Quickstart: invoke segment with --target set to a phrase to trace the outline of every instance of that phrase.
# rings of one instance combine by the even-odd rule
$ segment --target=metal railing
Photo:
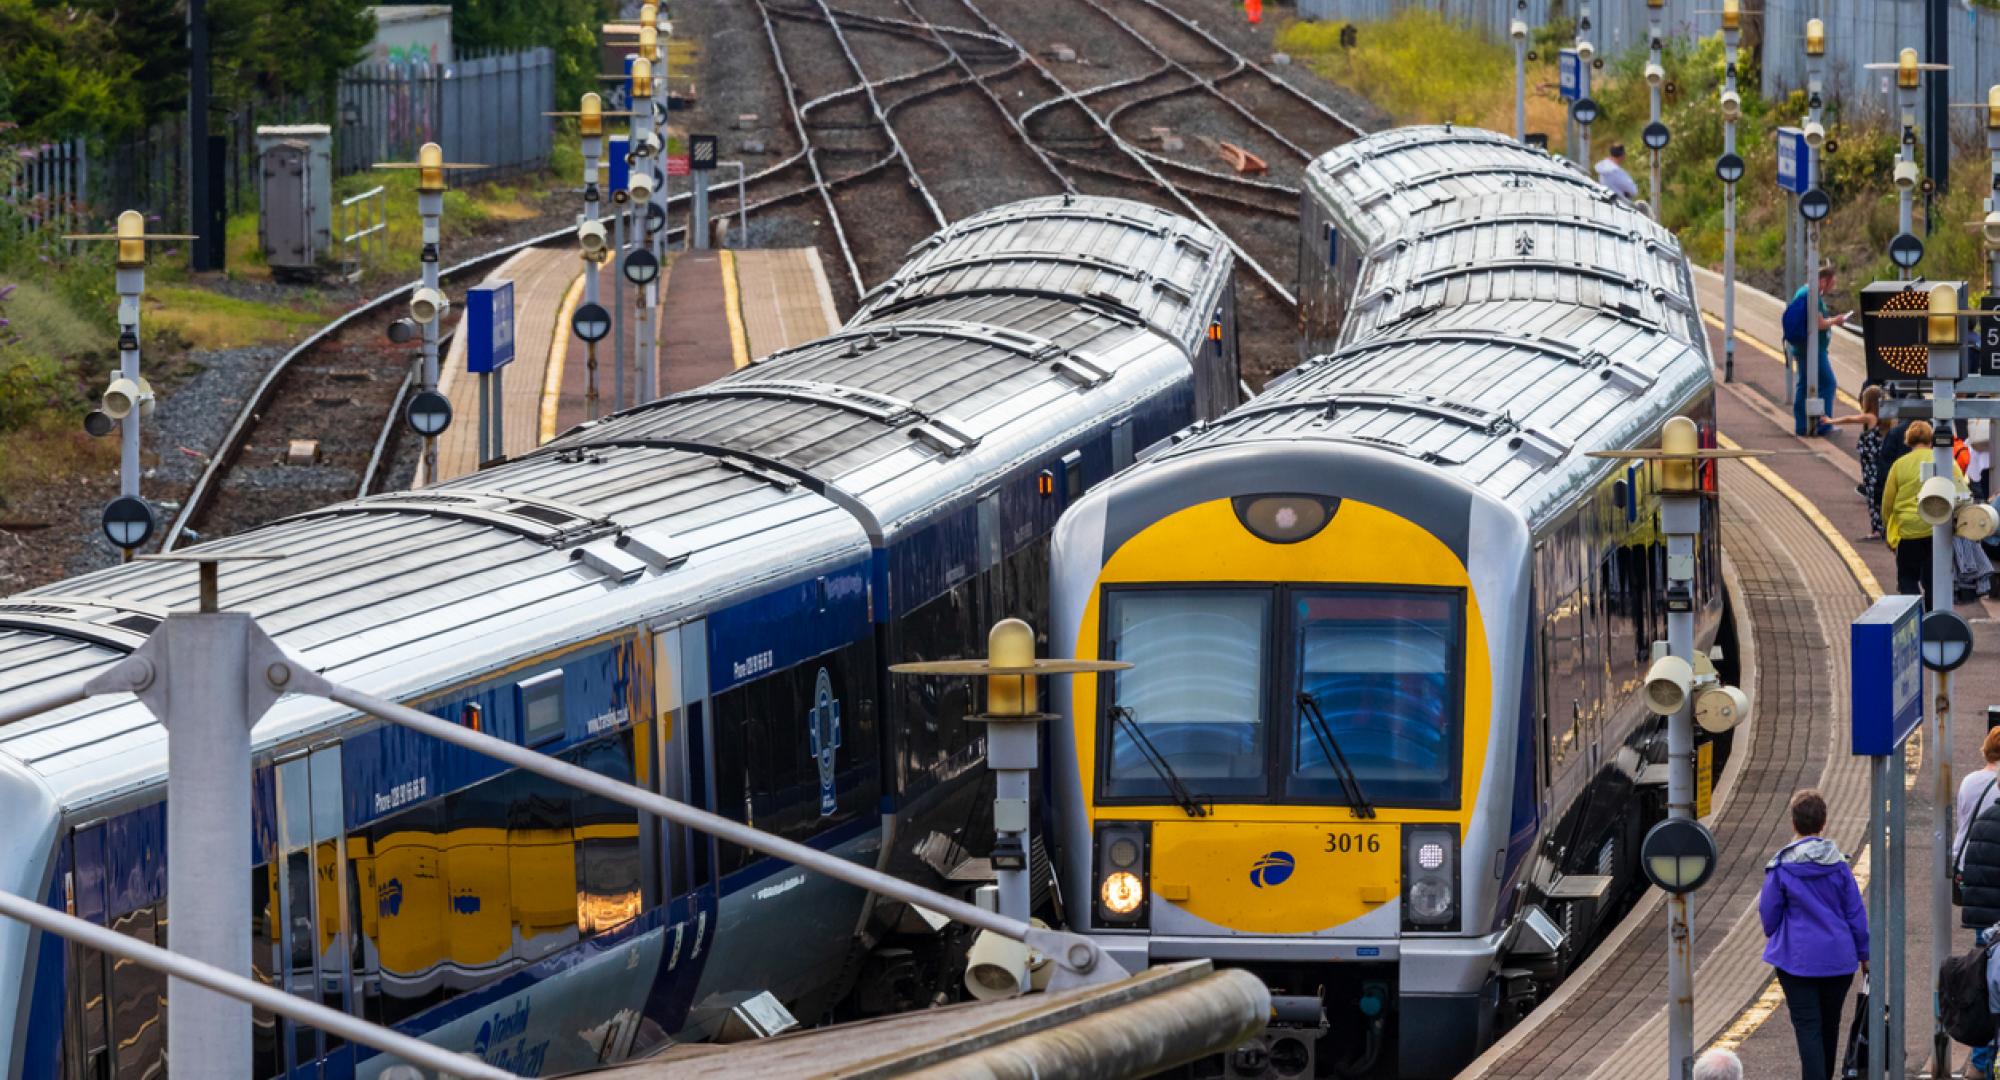
[[[352,262],[357,274],[363,267],[365,257],[379,265],[384,254],[388,227],[385,188],[379,185],[339,201],[335,206],[334,221],[338,259],[344,264]]]

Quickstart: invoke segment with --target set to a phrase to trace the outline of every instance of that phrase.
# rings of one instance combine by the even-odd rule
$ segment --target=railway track
[[[1279,270],[1290,257],[1289,243],[1271,239],[1296,217],[1296,186],[1221,172],[1141,144],[1149,112],[1182,98],[1230,117],[1247,142],[1278,150],[1294,169],[1361,128],[1157,0],[1084,0],[1145,70],[1095,81],[1061,78],[974,0],[850,0],[875,5],[875,11],[848,10],[828,0],[757,0],[767,45],[785,94],[799,150],[746,178],[744,199],[755,213],[816,202],[826,216],[817,241],[832,264],[845,269],[835,287],[849,307],[923,235],[990,202],[1065,191],[1114,194],[1150,201],[1196,218],[1225,236],[1255,287],[1246,322],[1281,332],[1292,324],[1297,303]],[[386,486],[402,449],[401,406],[412,391],[411,349],[386,345],[384,332],[413,286],[403,286],[370,300],[282,355],[251,396],[163,535],[163,551]],[[444,272],[447,285],[461,284],[522,249],[572,242],[566,227],[477,257]],[[870,73],[868,35],[925,48],[929,60],[904,71]],[[927,109],[973,126],[952,140],[906,139],[897,130]],[[318,443],[322,459],[310,466],[278,466],[294,438]],[[1001,174],[1020,189],[1002,200],[973,189]],[[711,199],[714,219],[737,212],[726,189]],[[1006,149],[974,152],[976,138],[996,134]],[[684,209],[688,195],[670,198],[669,210]]]

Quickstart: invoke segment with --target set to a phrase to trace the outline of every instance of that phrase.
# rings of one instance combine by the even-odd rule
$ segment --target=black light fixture
[[[1732,152],[1720,155],[1715,164],[1715,171],[1718,178],[1726,184],[1733,184],[1741,180],[1747,170],[1743,158]]]
[[[655,280],[659,273],[659,261],[650,251],[640,248],[629,252],[623,261],[622,272],[626,279],[636,285],[646,285]]]
[[[1809,222],[1817,222],[1823,220],[1830,214],[1831,204],[1829,195],[1822,188],[1814,187],[1800,196],[1799,209],[1801,216]]]
[[[406,421],[412,430],[419,435],[428,438],[435,437],[448,428],[453,414],[448,400],[440,393],[434,390],[424,390],[413,396],[405,412]]]
[[[593,343],[601,340],[610,332],[612,320],[610,314],[602,305],[592,302],[588,302],[579,306],[572,315],[572,327],[578,338],[588,343]]]
[[[1581,97],[1573,103],[1571,109],[1573,118],[1579,123],[1587,127],[1595,122],[1599,114],[1599,108],[1596,102],[1588,97]]]
[[[1697,821],[1690,819],[1669,819],[1654,826],[1642,841],[1641,864],[1649,881],[1668,893],[1686,894],[1698,888],[1712,876],[1718,861],[1718,848],[1712,834]]]
[[[1922,240],[1913,234],[1905,232],[1894,237],[1889,245],[1889,254],[1891,259],[1898,267],[1906,270],[1914,268],[1923,258],[1925,251]]]
[[[1663,150],[1670,142],[1670,131],[1664,123],[1656,121],[1649,123],[1642,131],[1642,141],[1650,150],[1657,151]]]

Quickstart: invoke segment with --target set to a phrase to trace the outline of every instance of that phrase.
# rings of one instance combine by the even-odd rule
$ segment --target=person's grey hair
[[[1693,1080],[1743,1080],[1743,1063],[1733,1051],[1721,1048],[1712,1048],[1699,1056],[1694,1064],[1692,1074]]]

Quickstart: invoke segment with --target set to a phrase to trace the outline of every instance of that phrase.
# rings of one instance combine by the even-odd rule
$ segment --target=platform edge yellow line
[[[739,370],[747,366],[750,361],[747,339],[741,308],[741,295],[737,275],[735,252],[725,249],[719,253],[721,277],[725,293],[725,313],[730,336],[733,367]]]
[[[1810,500],[1764,463],[1754,458],[1744,458],[1743,463],[1784,496],[1808,519],[1840,556],[1854,578],[1871,600],[1878,599],[1885,594],[1879,583],[1853,546]],[[1733,450],[1742,448],[1727,436],[1718,435],[1718,442],[1724,448]]]
[[[558,313],[549,353],[542,392],[538,429],[537,446],[550,441],[555,435],[561,390],[571,334],[571,323],[584,291],[586,273],[596,271],[594,267],[578,275],[567,291]]]

